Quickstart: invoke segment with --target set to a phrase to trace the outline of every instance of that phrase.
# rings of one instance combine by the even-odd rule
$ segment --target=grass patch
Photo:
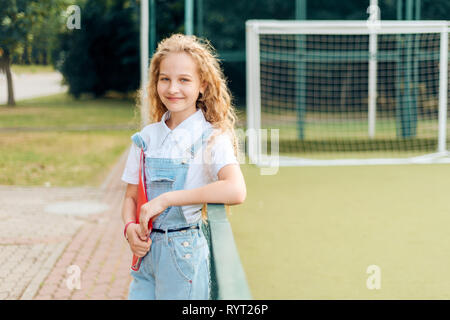
[[[16,107],[0,107],[0,166],[0,184],[7,185],[39,185],[50,184],[56,186],[97,186],[101,184],[118,158],[127,148],[131,144],[130,136],[138,130],[133,100],[105,99],[87,99],[75,100],[64,94],[42,98],[32,99],[20,102]]]
[[[16,74],[20,74],[33,73],[31,74],[38,73],[46,73],[55,72],[55,70],[52,65],[12,65],[11,68],[12,72]]]
[[[100,185],[118,158],[130,144],[130,137],[133,131],[104,131],[102,132],[60,132],[6,133],[0,133],[0,184],[7,185],[43,185],[47,183],[56,186],[96,186]]]
[[[135,115],[134,100],[105,99],[88,99],[88,98],[77,100],[65,94],[59,94],[51,96],[19,101],[16,107],[0,106],[0,128],[26,127],[28,128],[63,129],[80,128],[92,126],[95,127],[107,126],[138,127],[138,119]]]

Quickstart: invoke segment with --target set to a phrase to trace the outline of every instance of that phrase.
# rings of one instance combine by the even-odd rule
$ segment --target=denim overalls
[[[180,206],[170,206],[153,221],[153,229],[150,235],[152,243],[149,251],[143,259],[138,271],[131,270],[132,280],[129,290],[129,299],[143,299],[147,300],[162,299],[209,299],[209,249],[201,227],[202,219],[195,223],[188,224]],[[211,133],[212,127],[204,131],[202,135],[188,150],[189,156],[179,159],[145,157],[145,174],[147,193],[149,201],[163,193],[175,190],[183,190],[190,162]],[[140,148],[147,149],[147,145],[137,132],[132,137],[133,142]],[[185,230],[172,232],[173,229],[192,227]],[[159,228],[159,232],[154,231]]]

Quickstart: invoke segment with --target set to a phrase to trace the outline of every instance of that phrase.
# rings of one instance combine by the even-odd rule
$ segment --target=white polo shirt
[[[182,158],[186,156],[186,150],[199,139],[204,130],[213,127],[205,118],[201,109],[198,110],[172,130],[166,125],[165,121],[170,118],[170,112],[168,111],[164,114],[160,122],[149,124],[139,132],[147,145],[145,156],[155,158]],[[198,150],[195,157],[191,160],[186,179],[184,189],[191,189],[200,187],[218,180],[217,175],[221,168],[229,164],[238,164],[233,148],[231,137],[225,133],[218,134],[212,143],[211,152],[211,161],[208,161],[204,155],[202,145]],[[139,163],[140,149],[133,143],[132,143],[125,168],[121,179],[125,182],[138,185],[139,180]],[[194,205],[182,206],[182,210],[188,223],[193,223],[200,219],[202,204]]]

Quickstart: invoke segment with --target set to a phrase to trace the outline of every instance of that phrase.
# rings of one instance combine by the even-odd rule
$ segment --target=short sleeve
[[[224,133],[215,137],[213,142],[214,144],[211,150],[211,173],[214,179],[217,179],[219,171],[225,166],[229,164],[239,164],[234,153],[234,150],[231,138],[228,134]]]
[[[127,183],[138,185],[139,181],[139,164],[140,150],[136,145],[135,143],[132,143],[131,146],[128,156],[124,171],[121,180]]]

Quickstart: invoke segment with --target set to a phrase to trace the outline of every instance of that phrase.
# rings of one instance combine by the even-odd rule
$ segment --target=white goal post
[[[365,21],[317,21],[249,20],[246,24],[246,104],[247,130],[264,134],[248,134],[247,150],[250,162],[265,167],[269,158],[266,152],[275,141],[270,141],[270,130],[279,128],[279,166],[325,165],[403,164],[414,163],[450,163],[449,142],[450,127],[448,122],[449,62],[449,23],[445,21],[377,21],[375,25]]]

